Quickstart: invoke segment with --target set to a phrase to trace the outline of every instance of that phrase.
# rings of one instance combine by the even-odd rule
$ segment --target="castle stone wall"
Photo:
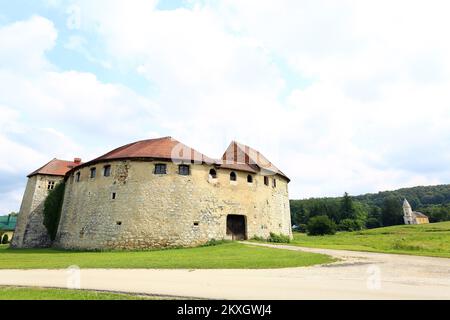
[[[81,178],[77,183],[73,174],[67,179],[64,203],[55,246],[70,249],[111,249],[115,248],[130,249],[201,245],[212,239],[226,239],[231,237],[226,234],[227,215],[245,215],[247,223],[247,236],[269,237],[270,232],[292,236],[291,227],[287,180],[279,175],[270,177],[269,186],[264,185],[264,176],[253,174],[253,183],[247,183],[247,173],[236,171],[237,182],[230,181],[230,169],[217,169],[217,179],[211,179],[208,172],[213,166],[202,164],[190,164],[190,176],[178,175],[178,165],[171,162],[143,161],[129,160],[96,164],[97,174],[95,178],[90,178],[90,167],[80,168]],[[154,175],[154,167],[156,163],[167,163],[167,175]],[[112,167],[111,177],[103,177],[103,167],[106,163]],[[273,188],[273,178],[277,179],[277,186]]]

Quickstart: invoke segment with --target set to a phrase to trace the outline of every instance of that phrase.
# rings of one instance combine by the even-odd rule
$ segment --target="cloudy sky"
[[[87,160],[132,141],[170,135],[212,157],[219,157],[233,138],[261,151],[292,179],[290,187],[291,198],[340,195],[345,191],[355,194],[419,185],[450,183],[450,25],[448,1],[381,0],[371,1],[294,0],[290,1],[240,0],[207,1],[107,0],[0,0],[0,214],[19,209],[27,174],[54,157],[68,159],[78,156]]]

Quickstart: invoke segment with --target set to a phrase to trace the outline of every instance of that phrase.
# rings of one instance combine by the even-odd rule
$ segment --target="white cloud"
[[[218,2],[193,1],[190,8],[160,11],[156,9],[157,1],[73,0],[69,5],[79,16],[65,47],[80,53],[88,60],[97,64],[107,59],[110,69],[126,70],[147,80],[152,91],[145,96],[133,93],[133,86],[106,84],[90,73],[56,70],[45,58],[45,53],[54,46],[57,33],[49,20],[37,17],[0,29],[0,34],[12,44],[0,56],[11,60],[16,51],[27,51],[25,58],[31,63],[22,68],[27,76],[15,72],[14,61],[5,63],[14,67],[0,67],[0,103],[17,113],[19,118],[26,115],[36,123],[36,131],[51,128],[71,138],[74,149],[92,156],[137,138],[170,134],[212,157],[219,157],[232,138],[259,149],[292,178],[291,197],[300,197],[343,194],[344,190],[357,193],[421,184],[446,183],[450,181],[450,172],[446,165],[450,159],[450,45],[446,38],[450,23],[446,16],[450,5],[442,1],[353,1],[299,1],[229,0]],[[28,39],[27,43],[12,39],[9,30],[19,32],[29,26],[34,31],[17,39]],[[101,59],[89,50],[94,41],[97,54],[103,48]],[[85,142],[94,135],[96,141]]]
[[[0,164],[1,187],[0,212],[11,209],[11,198],[6,187],[15,188],[15,192],[25,186],[25,176],[54,157],[69,159],[79,155],[88,160],[113,147],[118,143],[127,143],[130,138],[144,138],[150,124],[155,107],[151,101],[138,95],[128,88],[120,85],[101,83],[94,74],[72,71],[60,71],[46,59],[45,53],[55,45],[57,32],[53,23],[45,18],[34,16],[28,20],[14,23],[0,28],[1,57],[0,76]]]

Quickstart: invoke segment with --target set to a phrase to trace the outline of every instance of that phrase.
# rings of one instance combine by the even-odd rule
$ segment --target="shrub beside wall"
[[[65,183],[61,182],[61,183],[57,184],[53,190],[51,190],[49,194],[44,203],[44,225],[46,228],[52,242],[55,239],[60,219],[63,201],[64,197]]]

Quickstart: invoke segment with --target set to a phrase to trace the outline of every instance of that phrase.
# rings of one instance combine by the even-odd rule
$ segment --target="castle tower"
[[[414,218],[412,209],[409,203],[406,199],[404,199],[403,208],[404,216],[404,220],[405,224],[414,224]]]
[[[28,180],[22,202],[17,220],[16,227],[11,244],[12,248],[30,248],[49,247],[51,244],[50,238],[44,225],[43,226],[44,217],[43,213],[45,200],[48,194],[59,182],[63,181],[66,172],[75,167],[81,164],[81,159],[75,157],[74,161],[69,161],[54,159],[29,175]]]

